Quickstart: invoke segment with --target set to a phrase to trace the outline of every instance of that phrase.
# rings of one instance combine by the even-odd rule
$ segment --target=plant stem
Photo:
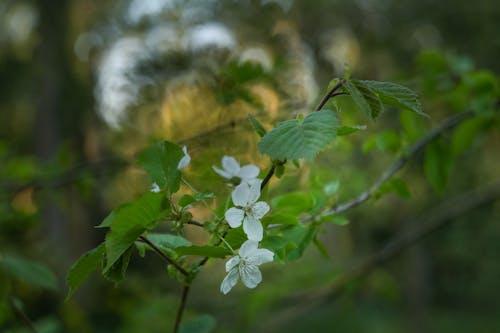
[[[175,322],[174,326],[173,333],[178,333],[183,313],[186,306],[186,302],[190,287],[189,285],[185,285],[183,288],[182,292],[181,301],[178,308]]]
[[[21,308],[17,306],[12,298],[13,297],[9,297],[9,303],[14,312],[29,329],[31,332],[36,333],[38,332],[33,323],[27,315]]]
[[[338,83],[324,96],[318,105],[315,109],[315,111],[318,111],[322,109],[324,105],[328,102],[329,99],[335,96],[341,95],[344,93],[336,93],[337,90],[341,88],[344,83],[344,79],[340,79]]]
[[[149,245],[166,263],[171,265],[175,267],[179,272],[186,276],[189,276],[189,273],[177,263],[170,258],[147,238],[144,236],[140,236],[139,239],[140,241]]]

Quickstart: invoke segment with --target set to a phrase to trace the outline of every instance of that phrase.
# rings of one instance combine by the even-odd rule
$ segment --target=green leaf
[[[203,315],[195,318],[184,321],[180,326],[180,333],[210,333],[215,329],[216,325],[216,320],[211,316],[207,315]]]
[[[452,161],[450,151],[445,145],[438,141],[435,141],[426,147],[424,159],[424,171],[428,180],[437,192],[442,193],[447,185],[449,175],[452,165]]]
[[[366,114],[372,119],[376,119],[383,110],[383,106],[380,99],[377,94],[365,84],[361,81],[357,80],[349,80],[344,82],[344,86],[347,91],[361,110]]]
[[[349,224],[349,220],[343,216],[335,214],[331,214],[333,215],[327,215],[321,216],[320,221],[321,222],[323,222],[335,224],[340,226],[344,226],[348,224]]]
[[[321,242],[316,236],[313,240],[313,243],[321,254],[323,255],[323,257],[328,259],[329,257],[328,251],[327,251],[326,247],[323,242]]]
[[[403,109],[408,109],[417,113],[424,116],[428,117],[428,115],[422,111],[422,107],[418,98],[418,95],[410,89],[404,86],[395,83],[389,82],[384,82],[363,80],[364,81],[359,81],[367,86],[379,96],[381,101],[385,104],[391,105]]]
[[[152,229],[163,215],[162,208],[163,194],[148,192],[135,202],[124,205],[115,211],[115,217],[110,226],[110,231],[107,233],[105,242],[107,263],[104,272],[106,272],[135,241],[143,233],[148,229]]]
[[[282,231],[283,237],[287,240],[291,242],[296,245],[296,248],[289,251],[287,251],[286,259],[290,261],[291,260],[295,260],[301,257],[308,246],[313,240],[317,233],[318,229],[318,225],[311,224],[306,227],[300,224],[298,225],[292,226]]]
[[[387,130],[380,133],[378,133],[372,136],[363,143],[362,149],[364,153],[374,150],[375,148],[382,151],[392,152],[396,152],[400,149],[401,142],[400,138],[397,133],[391,130]]]
[[[263,225],[267,226],[273,224],[292,225],[300,223],[296,215],[289,214],[275,213],[270,215],[265,216],[262,220]]]
[[[133,248],[131,245],[111,266],[106,263],[106,267],[110,266],[103,272],[104,277],[112,281],[117,283],[124,279],[126,271],[128,267],[130,260]]]
[[[279,213],[286,214],[297,215],[301,213],[306,212],[310,210],[314,207],[314,199],[311,193],[299,192],[293,192],[274,198],[271,202],[273,210]]]
[[[177,145],[168,141],[161,141],[153,144],[141,151],[138,158],[138,163],[150,176],[153,182],[154,182],[162,189],[167,188],[170,193],[176,193],[180,186],[180,178],[181,174],[177,167],[184,154],[180,146]]]
[[[455,156],[461,154],[471,146],[478,134],[484,126],[485,122],[484,118],[477,117],[469,120],[463,123],[456,128],[453,133],[452,142],[452,152]]]
[[[360,125],[348,126],[344,125],[337,128],[337,135],[340,136],[345,136],[351,134],[360,130],[366,130],[367,126],[365,125]]]
[[[377,198],[387,193],[393,193],[397,194],[400,198],[407,199],[411,197],[410,191],[409,191],[408,187],[404,181],[398,178],[393,178],[381,185],[379,189],[376,194]]]
[[[33,286],[54,290],[58,290],[56,276],[44,265],[38,262],[16,256],[8,255],[0,256],[0,264],[6,273],[12,277]]]
[[[155,246],[167,254],[171,254],[175,253],[175,249],[182,246],[190,246],[193,244],[182,236],[168,234],[152,233],[148,233],[147,236],[148,240],[152,242]],[[140,254],[144,255],[146,250],[151,250],[151,247],[147,244],[136,240],[135,244]]]
[[[197,201],[196,198],[191,195],[187,194],[185,194],[180,198],[178,202],[179,206],[184,207],[185,207],[192,203]]]
[[[206,199],[212,199],[216,198],[216,195],[214,193],[210,192],[199,192],[195,194],[194,197],[197,200],[195,201],[200,201]]]
[[[285,165],[280,163],[281,164],[278,164],[275,171],[275,175],[278,179],[282,178],[283,174],[284,176],[285,169]]]
[[[79,286],[96,270],[101,267],[104,257],[105,249],[104,242],[97,247],[87,252],[80,257],[73,265],[70,269],[67,275],[66,279],[70,289],[67,296],[66,300],[68,300],[74,293]]]
[[[265,237],[260,244],[260,248],[264,248],[269,250],[273,252],[281,261],[284,261],[286,254],[287,249],[294,249],[297,247],[283,237],[275,235],[270,235]]]
[[[109,228],[111,225],[116,216],[116,215],[115,211],[112,211],[99,225],[94,228]],[[121,206],[116,209],[119,209],[123,206]]]
[[[227,249],[222,247],[208,246],[209,245],[203,246],[193,245],[191,246],[183,246],[176,248],[176,252],[180,255],[193,255],[207,257],[220,258],[224,258],[232,253]]]
[[[340,184],[339,180],[335,180],[324,185],[322,189],[324,194],[328,196],[331,196],[339,192]]]
[[[264,136],[259,143],[258,147],[261,153],[269,155],[272,160],[293,160],[303,158],[311,160],[336,137],[336,130],[338,126],[338,121],[334,111],[322,110],[309,115],[301,122],[297,119],[289,120],[281,123],[275,128]]]
[[[267,132],[266,130],[259,120],[252,115],[250,113],[248,116],[253,128],[257,134],[261,137],[264,137]]]
[[[233,249],[238,249],[247,239],[247,237],[242,228],[236,228],[234,229],[230,229],[227,233],[224,239]]]

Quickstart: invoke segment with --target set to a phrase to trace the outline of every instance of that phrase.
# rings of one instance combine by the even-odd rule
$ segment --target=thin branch
[[[190,286],[186,284],[183,288],[181,299],[178,310],[177,311],[176,320],[174,326],[173,333],[178,333],[180,327],[181,319],[182,321],[182,316],[186,306],[187,297],[190,289],[189,290]]]
[[[415,155],[433,140],[444,132],[455,127],[465,120],[472,117],[476,114],[470,110],[456,115],[447,119],[442,124],[420,140],[415,143],[407,149],[405,153],[397,160],[395,162],[368,190],[362,193],[357,197],[324,212],[325,215],[338,214],[360,205],[372,197],[373,193],[375,192],[410,160]]]
[[[185,276],[189,276],[189,273],[177,263],[174,261],[169,257],[154,244],[147,238],[144,236],[140,236],[138,240],[149,245],[166,263],[171,265],[173,266]]]
[[[15,313],[26,326],[27,327],[28,327],[30,331],[34,333],[38,333],[37,329],[36,328],[31,320],[23,310],[15,304],[14,300],[10,297],[9,298],[9,304]]]
[[[344,83],[344,81],[342,78],[322,99],[318,105],[315,109],[317,111],[321,110],[323,106],[327,103],[329,99],[335,96],[343,94],[344,93],[336,93],[338,89],[340,89]]]
[[[261,193],[262,191],[268,183],[274,174],[276,169],[276,165],[274,163],[264,178],[261,184]]]
[[[204,224],[198,221],[194,220],[189,220],[191,221],[186,222],[186,224],[194,225],[200,227],[202,227],[203,229],[204,225]]]
[[[272,317],[271,323],[265,323],[267,329],[269,325],[277,326],[301,315],[305,312],[337,296],[353,281],[368,275],[377,268],[399,255],[409,248],[429,235],[462,216],[468,212],[485,205],[490,204],[500,198],[500,180],[493,184],[461,194],[440,204],[423,216],[413,220],[408,224],[419,226],[395,237],[382,248],[337,277],[330,283],[320,288],[299,293],[285,299],[281,304],[295,304]]]

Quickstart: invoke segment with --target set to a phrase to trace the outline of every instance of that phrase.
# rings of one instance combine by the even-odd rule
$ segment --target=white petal
[[[250,185],[249,189],[248,204],[252,204],[256,202],[260,196],[261,192],[260,191],[260,183],[258,182],[254,182]]]
[[[256,202],[252,207],[252,213],[254,218],[258,220],[260,220],[270,209],[269,205],[266,202],[262,201],[258,201],[260,202]]]
[[[242,183],[236,187],[233,191],[232,194],[232,198],[234,205],[242,207],[247,207],[249,203],[250,192],[250,188],[246,183]]]
[[[229,224],[232,228],[236,228],[240,226],[241,225],[244,218],[244,214],[245,214],[243,210],[233,207],[229,209],[228,209],[225,214],[225,218]]]
[[[258,242],[256,241],[250,240],[246,240],[241,246],[239,250],[239,256],[242,258],[246,258],[257,249],[258,245]]]
[[[156,193],[160,192],[160,188],[156,182],[154,182],[151,187],[150,191],[154,193]]]
[[[181,149],[183,149],[184,155],[180,161],[179,162],[177,168],[179,170],[183,169],[189,165],[191,158],[187,151],[187,147],[185,146]]]
[[[223,294],[227,294],[236,284],[239,278],[238,269],[239,268],[235,267],[228,273],[222,282],[221,285],[220,289]]]
[[[241,276],[242,280],[246,287],[251,288],[255,288],[262,280],[262,276],[260,271],[257,266],[253,265],[242,265],[240,266],[239,267],[239,272]]]
[[[240,261],[240,257],[238,256],[234,256],[236,257],[233,257],[226,262],[226,272],[228,272],[232,269],[237,265],[238,265]]]
[[[254,179],[259,175],[260,171],[260,170],[256,165],[250,164],[248,165],[246,165],[241,168],[238,173],[237,176],[243,179]]]
[[[257,266],[268,262],[272,262],[274,258],[274,253],[267,249],[255,249],[255,250],[251,252],[249,257],[247,260],[250,264],[257,265]]]
[[[222,161],[222,166],[225,171],[231,174],[231,178],[237,175],[240,169],[240,165],[236,160],[235,158],[228,156],[223,156]]]
[[[243,224],[243,229],[249,240],[260,241],[262,240],[263,236],[263,228],[261,222],[257,220],[250,216],[246,216],[244,219]]]
[[[233,178],[232,177],[229,173],[223,170],[216,167],[217,166],[212,166],[213,170],[218,174],[223,177],[229,179]]]
[[[262,181],[263,180],[258,178],[255,178],[251,179],[242,179],[242,182],[244,182],[248,184],[250,186],[255,185],[253,184],[258,184],[259,189],[260,188]]]

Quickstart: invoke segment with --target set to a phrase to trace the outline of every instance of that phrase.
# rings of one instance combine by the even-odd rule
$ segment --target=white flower
[[[226,262],[226,272],[228,273],[222,282],[220,289],[223,294],[227,294],[236,284],[240,276],[245,286],[249,288],[255,288],[262,280],[262,275],[258,267],[261,264],[273,261],[274,253],[266,249],[258,249],[258,242],[250,240],[246,240],[240,248],[238,256],[233,257]]]
[[[156,193],[160,192],[160,188],[158,184],[155,182],[154,182],[151,187],[150,192]]]
[[[231,179],[235,177],[240,178],[244,182],[250,183],[256,179],[260,172],[260,170],[257,166],[253,164],[249,164],[242,167],[240,165],[235,158],[228,156],[223,156],[222,161],[222,165],[223,169],[219,169],[217,166],[212,166],[213,170],[218,174],[223,177],[227,179]]]
[[[249,240],[261,241],[263,236],[263,228],[260,219],[269,211],[270,207],[266,202],[262,201],[257,202],[260,195],[260,181],[257,181],[252,184],[242,183],[235,188],[232,193],[232,200],[235,206],[240,208],[233,207],[227,210],[224,217],[232,228],[238,228],[243,222],[243,229]]]
[[[185,145],[182,149],[184,153],[184,155],[179,162],[177,168],[179,170],[183,169],[188,166],[191,160],[191,158],[187,151],[187,147]]]

